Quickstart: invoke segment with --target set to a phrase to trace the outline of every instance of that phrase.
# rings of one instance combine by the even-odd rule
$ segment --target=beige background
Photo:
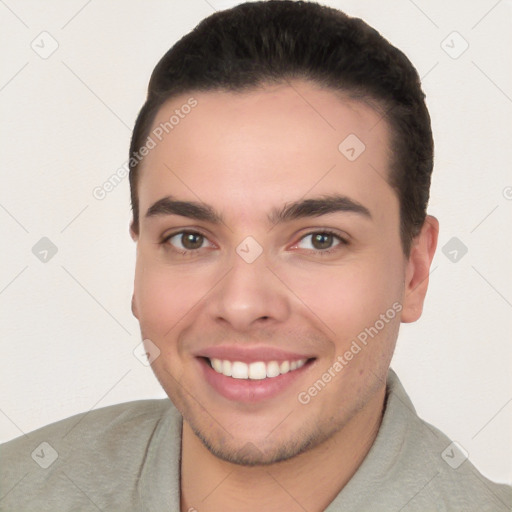
[[[0,138],[2,142],[0,204],[2,255],[0,270],[0,311],[2,355],[0,362],[0,440],[6,440],[75,413],[130,400],[165,396],[149,369],[132,354],[139,341],[138,325],[129,312],[135,248],[127,233],[130,210],[127,178],[100,201],[93,196],[93,188],[100,186],[126,162],[131,130],[154,65],[173,43],[213,11],[239,3],[213,0],[169,1],[7,1],[0,1]],[[512,372],[512,279],[510,270],[512,203],[512,143],[511,1],[455,1],[437,0],[355,1],[324,2],[365,19],[408,55],[424,79],[437,147],[430,210],[441,222],[440,240],[424,314],[419,322],[402,328],[393,365],[422,416],[466,448],[473,463],[487,476],[501,482],[512,482]],[[59,251],[44,264],[31,249],[43,237],[48,237]],[[469,249],[455,264],[441,250],[455,236]],[[52,56],[43,54],[59,44]]]

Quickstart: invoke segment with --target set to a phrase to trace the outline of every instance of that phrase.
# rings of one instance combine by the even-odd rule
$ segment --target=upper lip
[[[216,359],[243,362],[247,364],[260,361],[266,362],[275,361],[279,362],[288,361],[295,361],[312,358],[313,356],[284,350],[273,347],[266,346],[244,347],[237,345],[225,345],[221,346],[206,348],[195,355],[198,357],[205,357],[211,359]]]

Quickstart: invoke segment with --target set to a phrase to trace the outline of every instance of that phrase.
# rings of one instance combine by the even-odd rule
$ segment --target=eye
[[[338,245],[346,245],[349,243],[337,234],[327,231],[316,231],[308,234],[301,238],[301,240],[297,243],[295,247],[323,253],[329,253],[334,250]]]
[[[191,231],[184,231],[172,234],[166,237],[162,242],[164,244],[169,244],[176,250],[181,253],[193,252],[205,247],[213,247],[206,237],[200,233]]]

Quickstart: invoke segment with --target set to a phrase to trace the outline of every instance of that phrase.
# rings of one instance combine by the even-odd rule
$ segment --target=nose
[[[209,301],[209,313],[216,322],[227,324],[233,329],[240,332],[249,330],[257,325],[270,325],[286,321],[290,313],[290,298],[285,287],[267,265],[267,261],[263,254],[254,262],[248,263],[236,254],[233,258],[231,268],[216,287]]]

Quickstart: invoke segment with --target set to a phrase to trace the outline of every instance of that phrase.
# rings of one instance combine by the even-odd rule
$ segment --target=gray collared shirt
[[[180,512],[180,460],[182,417],[168,399],[129,402],[84,413],[49,425],[0,446],[0,511],[117,511]],[[458,448],[445,435],[418,417],[412,404],[395,373],[391,369],[388,376],[385,414],[375,442],[356,473],[328,507],[327,512],[353,512],[512,511],[512,487],[494,483],[482,476]]]

